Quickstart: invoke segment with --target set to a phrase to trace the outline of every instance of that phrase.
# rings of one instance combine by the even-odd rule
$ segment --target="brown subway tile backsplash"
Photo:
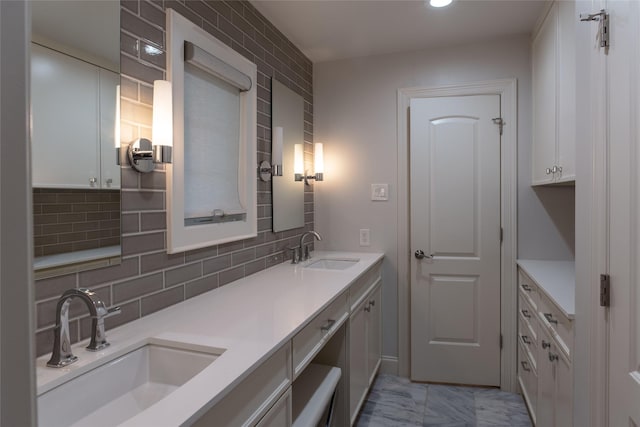
[[[163,289],[163,273],[157,273],[147,276],[139,277],[132,280],[119,283],[113,286],[113,294],[114,302],[118,303],[138,297]]]
[[[154,210],[160,210],[164,209],[164,193],[155,191],[123,191],[122,196],[122,205],[124,210],[131,211]]]
[[[211,274],[213,275],[206,276],[200,279],[195,280],[186,284],[185,287],[185,298],[190,298],[205,292],[209,291],[218,287],[218,274]]]
[[[163,249],[165,246],[165,233],[162,232],[156,233],[136,235],[127,235],[122,238],[122,252],[123,256],[132,255],[155,251]]]
[[[181,285],[149,296],[143,297],[141,300],[141,315],[144,316],[180,302],[184,300],[184,286]]]
[[[219,286],[225,285],[239,279],[245,276],[244,265],[227,270],[221,271],[219,274]]]
[[[141,262],[141,272],[142,274],[167,268],[178,265],[184,264],[185,260],[185,253],[171,254],[164,252],[157,253],[144,255],[140,258]]]
[[[305,191],[305,227],[282,233],[272,233],[272,201],[270,184],[258,182],[259,207],[258,234],[255,238],[174,254],[166,254],[165,167],[158,167],[154,173],[142,175],[124,165],[121,171],[122,203],[122,246],[124,257],[119,265],[48,279],[38,280],[36,284],[36,301],[39,306],[37,322],[36,349],[38,355],[51,351],[52,337],[51,303],[66,289],[76,287],[100,288],[110,303],[120,305],[123,313],[106,319],[107,329],[122,325],[148,314],[282,262],[290,256],[286,248],[297,243],[302,232],[313,227],[313,189]],[[121,114],[124,128],[132,138],[150,137],[153,80],[164,78],[166,54],[165,8],[172,7],[221,41],[256,63],[258,70],[258,96],[260,103],[257,158],[270,160],[271,142],[271,78],[276,77],[305,99],[305,142],[313,142],[312,63],[248,2],[240,0],[227,1],[207,0],[172,1],[152,0],[124,0],[121,4]],[[60,200],[45,192],[34,191],[34,231],[39,239],[56,229],[63,233],[90,233],[94,237],[105,236],[120,217],[120,205],[115,212],[109,211],[119,199],[103,199],[95,193],[85,194],[84,208],[74,208],[70,202],[80,196],[66,189]],[[81,319],[73,319],[70,325],[73,343],[89,334],[89,321],[82,307],[77,309]],[[156,47],[161,53],[151,56],[144,52],[144,46]],[[99,238],[98,243],[120,238],[119,229],[114,236]],[[306,147],[309,161],[313,147]],[[54,243],[50,248],[73,243]]]
[[[232,266],[232,260],[231,255],[223,255],[221,256],[206,260],[203,263],[203,274],[205,275],[217,272]]]
[[[165,271],[165,287],[168,288],[180,283],[183,283],[197,278],[202,276],[202,265],[199,261],[198,263],[191,264]]]

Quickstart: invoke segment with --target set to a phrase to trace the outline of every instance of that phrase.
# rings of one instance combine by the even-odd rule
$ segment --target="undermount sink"
[[[319,269],[332,270],[344,270],[354,265],[359,262],[359,259],[333,259],[323,258],[311,262],[311,263],[305,266],[305,268]]]
[[[182,343],[161,341],[148,343],[118,358],[109,361],[39,396],[38,401],[38,425],[42,427],[51,426],[111,426],[119,424],[143,411],[162,399],[184,384],[216,360],[226,350],[212,347],[189,346]]]

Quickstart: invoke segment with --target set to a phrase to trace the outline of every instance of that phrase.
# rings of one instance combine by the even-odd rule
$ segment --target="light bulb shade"
[[[304,175],[304,161],[303,144],[294,144],[294,174],[298,175]]]
[[[323,147],[323,143],[314,143],[314,174],[324,174],[324,164]]]
[[[154,80],[153,101],[152,143],[155,147],[157,145],[171,147],[173,139],[173,120],[171,82],[163,80]]]
[[[120,148],[121,144],[121,131],[120,122],[121,118],[120,109],[121,104],[120,103],[120,91],[121,93],[120,85],[117,85],[116,88],[115,109],[114,143],[116,149]]]
[[[271,160],[272,165],[283,165],[283,127],[278,127],[274,128],[272,139],[272,162]]]
[[[445,7],[452,3],[452,0],[430,0],[430,2],[429,2],[432,7],[438,8]]]

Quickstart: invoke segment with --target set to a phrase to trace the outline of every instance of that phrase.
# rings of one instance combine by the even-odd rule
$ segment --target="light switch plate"
[[[388,184],[371,184],[371,201],[387,201],[389,196],[389,191]]]

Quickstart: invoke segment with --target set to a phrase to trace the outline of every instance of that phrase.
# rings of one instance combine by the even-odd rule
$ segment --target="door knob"
[[[414,254],[415,258],[421,260],[426,258],[427,259],[433,259],[434,255],[434,254],[427,255],[421,250],[416,250]]]

